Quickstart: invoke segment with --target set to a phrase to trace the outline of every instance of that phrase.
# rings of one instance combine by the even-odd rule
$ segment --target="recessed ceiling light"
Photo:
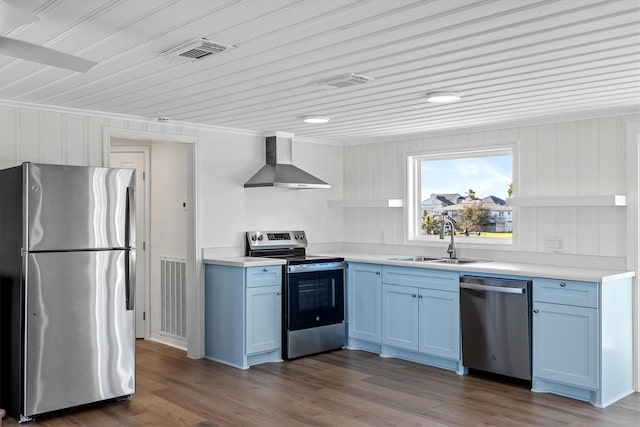
[[[437,103],[442,103],[455,102],[461,100],[461,93],[453,91],[440,91],[438,92],[432,92],[427,94],[426,97],[428,102]]]
[[[322,124],[326,123],[330,121],[330,117],[326,116],[320,116],[315,115],[311,116],[304,116],[302,120],[306,123],[317,124]]]

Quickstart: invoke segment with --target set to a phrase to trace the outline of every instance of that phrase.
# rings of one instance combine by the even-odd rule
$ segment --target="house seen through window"
[[[455,226],[455,235],[466,241],[505,243],[511,243],[513,235],[513,221],[512,208],[505,205],[505,199],[511,196],[513,175],[513,157],[511,148],[493,150],[471,151],[433,155],[418,155],[409,157],[409,183],[414,195],[410,204],[409,235],[411,240],[430,240],[439,236],[443,222],[447,219],[451,220]]]

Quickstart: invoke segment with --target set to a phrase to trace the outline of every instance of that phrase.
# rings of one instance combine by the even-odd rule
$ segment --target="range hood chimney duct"
[[[301,189],[322,188],[330,188],[329,184],[302,170],[292,164],[292,146],[293,138],[291,134],[283,135],[277,132],[275,136],[268,136],[265,138],[266,146],[266,164],[250,179],[244,185],[245,188],[256,187],[275,187]]]

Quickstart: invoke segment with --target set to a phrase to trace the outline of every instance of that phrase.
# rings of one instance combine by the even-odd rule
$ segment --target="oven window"
[[[335,282],[333,279],[330,284],[324,283],[318,283],[314,280],[308,280],[299,282],[298,289],[298,306],[300,311],[313,310],[319,307],[335,307]]]
[[[288,274],[288,318],[289,330],[296,330],[336,323],[344,321],[344,285],[343,270],[298,273]]]

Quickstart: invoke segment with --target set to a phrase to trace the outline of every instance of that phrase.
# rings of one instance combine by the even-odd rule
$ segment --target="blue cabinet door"
[[[460,324],[459,293],[446,291],[427,289],[420,289],[418,298],[419,304],[419,352],[455,360],[460,360]]]
[[[419,317],[418,294],[418,289],[411,287],[383,284],[383,328],[382,344],[418,351],[418,321]]]
[[[355,264],[349,264],[348,271],[348,331],[349,337],[377,343],[381,344],[381,329],[382,295],[381,266],[369,264]]]
[[[281,298],[280,285],[275,286],[271,286],[247,288],[246,295],[246,354],[254,354],[272,350],[279,349],[281,345]]]
[[[533,307],[533,376],[574,386],[595,389],[599,388],[599,367],[598,310],[593,308],[534,302]]]

